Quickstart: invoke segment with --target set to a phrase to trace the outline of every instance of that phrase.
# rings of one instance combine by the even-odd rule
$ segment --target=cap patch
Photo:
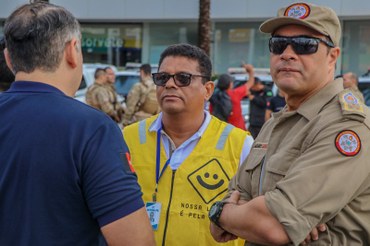
[[[284,13],[284,16],[300,19],[304,19],[309,16],[310,12],[311,11],[309,6],[307,4],[303,3],[297,3],[293,4],[288,7],[287,8]]]
[[[361,141],[359,137],[354,131],[349,130],[346,130],[342,131],[336,136],[335,143],[337,150],[342,154],[346,156],[354,156],[358,154],[361,148]]]

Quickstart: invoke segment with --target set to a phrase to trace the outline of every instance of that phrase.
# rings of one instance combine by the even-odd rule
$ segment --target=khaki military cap
[[[340,23],[338,17],[334,11],[330,8],[322,6],[318,6],[313,4],[307,3],[295,3],[289,6],[281,8],[278,12],[277,17],[267,20],[261,24],[260,28],[261,32],[266,33],[272,33],[280,27],[287,25],[293,24],[298,25],[302,25],[312,29],[322,34],[327,36],[331,39],[335,46],[339,46],[340,39],[341,35],[341,28]]]

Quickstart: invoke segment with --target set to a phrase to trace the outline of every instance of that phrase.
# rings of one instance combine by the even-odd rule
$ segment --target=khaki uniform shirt
[[[122,109],[119,102],[117,101],[117,97],[110,85],[103,85],[95,83],[89,87],[86,94],[86,103],[93,107],[98,109],[104,112],[114,119],[118,117],[119,119],[119,113],[120,115]]]
[[[356,87],[351,89],[355,92],[356,97],[362,102],[364,103],[365,102],[364,97],[362,93],[359,89],[360,88]]]
[[[293,245],[301,243],[314,227],[321,223],[326,223],[327,231],[319,234],[319,240],[309,245],[369,245],[370,239],[370,132],[369,109],[357,100],[354,92],[350,90],[343,90],[342,82],[335,80],[305,102],[295,111],[289,111],[284,110],[275,114],[263,127],[259,135],[256,139],[249,155],[230,184],[230,189],[239,189],[242,199],[249,200],[264,194],[267,207],[270,211],[284,227]]]
[[[134,122],[142,120],[156,114],[160,111],[159,105],[156,98],[156,87],[152,79],[148,79],[134,85],[129,93],[127,97],[125,113],[123,117],[123,124],[126,125],[130,124]]]

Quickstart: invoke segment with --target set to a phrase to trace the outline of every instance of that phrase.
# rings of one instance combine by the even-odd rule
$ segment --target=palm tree
[[[211,0],[199,0],[199,10],[198,31],[198,46],[204,50],[209,56],[210,54],[210,33],[211,29],[210,22],[210,4]]]

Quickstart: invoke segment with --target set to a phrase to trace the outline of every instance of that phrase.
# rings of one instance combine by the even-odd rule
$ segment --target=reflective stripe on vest
[[[139,132],[140,144],[142,144],[146,143],[146,120],[143,120],[139,122]]]
[[[224,128],[223,132],[222,132],[220,137],[216,146],[216,149],[221,150],[225,149],[224,148],[225,143],[226,143],[227,138],[229,135],[231,131],[234,127],[233,125],[229,124]]]

